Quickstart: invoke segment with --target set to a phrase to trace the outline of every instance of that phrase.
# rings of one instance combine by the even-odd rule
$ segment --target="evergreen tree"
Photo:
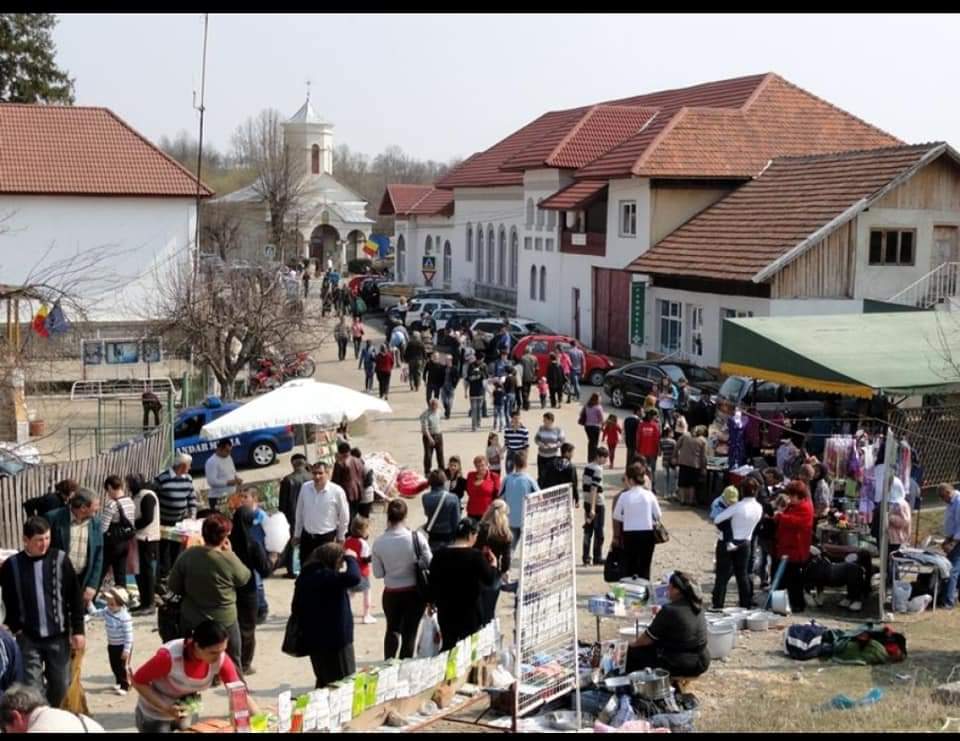
[[[53,14],[43,13],[2,13],[0,17],[0,101],[22,103],[49,103],[74,104],[74,80],[54,63],[55,49],[51,33],[57,22]]]

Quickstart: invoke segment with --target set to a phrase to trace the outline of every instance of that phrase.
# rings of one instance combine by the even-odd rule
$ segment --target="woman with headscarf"
[[[889,544],[888,549],[891,554],[898,550],[904,544],[909,544],[911,535],[912,517],[911,507],[906,498],[904,489],[901,487],[891,488],[888,504],[888,538]]]
[[[669,602],[661,608],[643,634],[628,647],[626,671],[633,672],[647,667],[665,669],[673,675],[688,677],[700,676],[710,667],[710,657],[707,645],[707,628],[703,607],[703,599],[698,585],[685,572],[675,572],[669,577],[668,596]]]
[[[233,528],[229,536],[233,552],[251,572],[251,577],[245,585],[237,589],[237,618],[240,630],[241,648],[241,670],[244,675],[253,673],[252,662],[256,644],[255,634],[258,610],[257,580],[256,573],[265,579],[271,571],[270,559],[263,544],[253,531],[259,492],[253,485],[242,488],[239,497],[239,505],[233,516]]]

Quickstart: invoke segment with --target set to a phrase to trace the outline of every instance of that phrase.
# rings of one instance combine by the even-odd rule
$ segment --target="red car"
[[[527,345],[532,345],[532,352],[537,357],[539,364],[539,375],[545,376],[551,353],[557,350],[558,346],[562,346],[564,350],[570,347],[575,340],[571,337],[559,335],[531,335],[521,339],[514,348],[513,353],[514,360],[519,361],[526,351]],[[586,359],[585,367],[582,374],[583,382],[595,386],[602,386],[605,374],[616,366],[608,356],[593,352],[585,348],[580,344]]]

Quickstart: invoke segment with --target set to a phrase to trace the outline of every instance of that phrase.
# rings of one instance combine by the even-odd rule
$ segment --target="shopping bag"
[[[401,382],[409,382],[410,376],[409,366],[406,364],[401,365]]]
[[[304,637],[296,614],[291,614],[288,619],[285,630],[281,649],[283,653],[295,657],[303,657],[308,655],[308,651],[304,647]]]
[[[71,670],[70,683],[61,705],[61,709],[77,714],[90,715],[84,691],[81,682],[81,673],[84,650],[71,650]]]
[[[623,577],[623,553],[621,548],[615,546],[610,549],[604,563],[604,581],[608,583],[612,583],[620,581]]]
[[[438,656],[442,642],[438,621],[435,614],[425,612],[420,622],[419,631],[419,637],[416,650],[416,657],[421,658]]]

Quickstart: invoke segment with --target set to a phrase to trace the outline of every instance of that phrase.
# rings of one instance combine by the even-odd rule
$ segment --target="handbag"
[[[585,426],[586,422],[586,409],[585,407],[581,409],[578,419],[578,425]]]
[[[668,542],[670,538],[668,531],[661,521],[657,520],[654,524],[653,530],[654,536],[654,540],[656,544],[662,544]]]
[[[281,649],[283,653],[296,658],[307,656],[309,653],[304,647],[304,635],[299,623],[298,617],[295,613],[291,613],[287,620]]]
[[[127,542],[136,535],[136,529],[126,516],[119,502],[117,504],[120,521],[111,523],[108,529],[104,534],[104,540],[106,545],[113,546]]]
[[[415,557],[415,561],[416,585],[417,593],[424,601],[430,601],[430,597],[429,566],[423,563],[421,546],[416,531],[411,532]]]
[[[612,546],[604,562],[604,573],[603,578],[606,583],[614,583],[619,581],[624,577],[623,570],[623,549],[617,546]]]

